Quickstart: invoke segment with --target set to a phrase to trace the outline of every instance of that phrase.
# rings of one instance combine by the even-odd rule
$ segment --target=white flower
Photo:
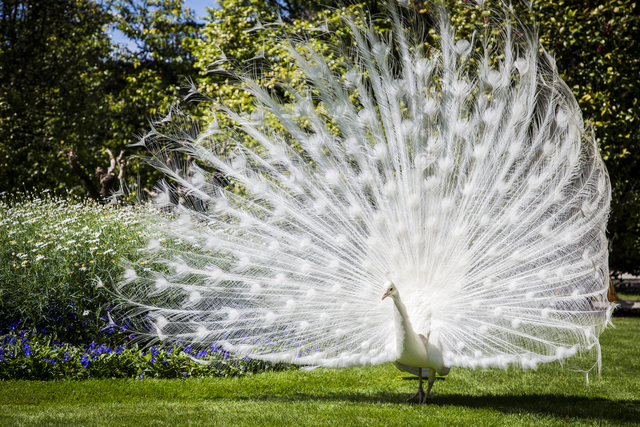
[[[36,261],[38,261],[46,258],[42,255],[38,254],[36,258]]]
[[[86,316],[90,314],[90,311],[89,310],[85,310],[83,313],[83,316]]]

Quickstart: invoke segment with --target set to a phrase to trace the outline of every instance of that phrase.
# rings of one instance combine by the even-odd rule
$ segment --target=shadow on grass
[[[579,396],[571,396],[555,394],[533,394],[531,395],[499,395],[479,396],[457,395],[441,395],[431,400],[430,404],[441,406],[462,406],[472,408],[492,408],[507,414],[523,413],[544,414],[558,418],[598,419],[603,420],[632,422],[636,423],[640,421],[640,400],[610,400],[602,398],[590,398]]]
[[[601,398],[591,398],[579,396],[570,396],[557,394],[499,395],[474,396],[455,394],[438,394],[424,406],[426,411],[431,406],[445,407],[452,406],[483,409],[491,408],[507,414],[519,414],[526,413],[549,416],[565,420],[578,419],[606,420],[616,422],[638,423],[640,419],[640,400],[612,400]],[[408,405],[416,405],[405,401],[409,394],[383,392],[371,394],[352,392],[340,392],[321,395],[302,395],[256,396],[241,398],[237,400],[247,400],[278,401],[282,402],[291,401],[338,401],[354,403],[384,403]]]

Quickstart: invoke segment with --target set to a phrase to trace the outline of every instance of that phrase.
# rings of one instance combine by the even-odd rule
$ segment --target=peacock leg
[[[418,399],[418,403],[420,404],[424,403],[423,400],[426,401],[425,394],[424,392],[422,382],[423,384],[422,377],[422,368],[418,368],[419,384],[418,392],[414,395],[407,399],[405,401],[409,401],[417,397]]]
[[[436,375],[435,369],[430,369],[428,386],[427,391],[424,397],[424,401],[420,403],[426,403],[426,402],[429,397],[429,395],[435,381],[435,373]]]

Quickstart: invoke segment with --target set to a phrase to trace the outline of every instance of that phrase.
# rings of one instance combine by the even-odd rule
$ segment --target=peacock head
[[[384,294],[382,298],[383,301],[386,297],[390,297],[394,298],[397,294],[397,289],[393,282],[387,282],[387,286],[388,285]]]

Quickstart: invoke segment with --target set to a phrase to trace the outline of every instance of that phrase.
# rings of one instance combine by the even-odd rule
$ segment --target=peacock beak
[[[386,293],[384,293],[383,297],[382,295],[382,300],[383,300],[390,295]]]

